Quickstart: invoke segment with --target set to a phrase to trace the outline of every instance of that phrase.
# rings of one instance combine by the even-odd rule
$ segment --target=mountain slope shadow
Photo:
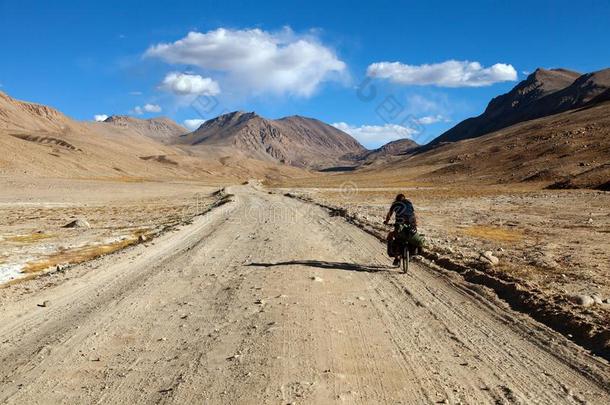
[[[343,262],[334,262],[314,260],[295,260],[291,261],[271,263],[255,263],[255,262],[247,264],[246,266],[257,267],[267,267],[284,266],[297,265],[327,269],[336,269],[352,271],[369,272],[381,272],[388,271],[393,268],[389,266],[371,265],[365,265]]]

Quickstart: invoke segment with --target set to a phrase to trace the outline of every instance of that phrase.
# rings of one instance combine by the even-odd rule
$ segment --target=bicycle
[[[411,254],[411,247],[409,243],[409,239],[410,237],[409,232],[411,232],[410,228],[406,226],[399,224],[387,224],[393,226],[396,231],[394,238],[393,244],[394,252],[399,252],[398,257],[400,261],[399,267],[401,267],[403,272],[406,273],[408,272]]]

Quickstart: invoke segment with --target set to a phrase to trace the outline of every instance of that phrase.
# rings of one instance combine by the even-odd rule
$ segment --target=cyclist
[[[411,202],[402,193],[397,195],[388,212],[385,219],[384,224],[388,224],[392,216],[395,215],[395,219],[394,230],[390,231],[387,237],[387,249],[389,257],[394,257],[393,265],[398,266],[400,262],[400,252],[395,251],[394,244],[396,237],[401,231],[406,231],[408,236],[411,237],[417,233],[417,222],[414,208]]]

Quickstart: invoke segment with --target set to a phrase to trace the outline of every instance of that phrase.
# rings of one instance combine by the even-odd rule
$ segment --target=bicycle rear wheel
[[[404,273],[407,273],[409,268],[410,255],[409,251],[408,244],[403,248],[402,261],[402,268]]]

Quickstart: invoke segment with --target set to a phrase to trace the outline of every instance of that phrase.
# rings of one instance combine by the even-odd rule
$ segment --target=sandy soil
[[[236,200],[155,241],[155,248],[138,245],[117,254],[47,276],[0,291],[0,402],[7,403],[502,403],[609,403],[610,365],[590,355],[558,334],[507,307],[482,288],[473,288],[451,273],[435,271],[416,263],[408,275],[389,267],[379,240],[314,206],[248,186],[232,188]]]
[[[155,235],[178,223],[189,220],[209,207],[215,199],[211,194],[219,188],[195,183],[148,182],[84,181],[53,179],[16,179],[9,181],[0,179],[0,187],[7,192],[0,195],[0,283],[31,276],[41,271],[51,270],[73,263],[85,261],[97,255],[119,249],[143,239],[150,239]],[[64,228],[65,225],[77,219],[85,219],[91,228]]]

